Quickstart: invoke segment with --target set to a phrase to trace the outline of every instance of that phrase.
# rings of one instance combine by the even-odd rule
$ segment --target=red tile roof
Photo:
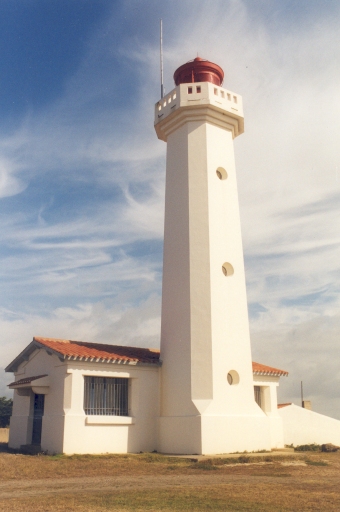
[[[45,375],[41,375],[29,377],[23,378],[17,381],[11,382],[13,383],[8,384],[9,387],[15,385],[20,385],[29,384],[33,381],[44,377],[47,377],[47,374],[43,374]]]
[[[64,360],[73,360],[93,362],[108,362],[120,364],[137,365],[135,364],[161,365],[160,356],[160,351],[156,349],[123,346],[59,339],[39,337],[34,337],[32,342],[5,368],[5,372],[15,372],[21,363],[27,359],[37,348],[45,348],[47,352],[54,353]],[[289,375],[286,371],[253,362],[253,375],[284,376]],[[41,376],[33,378],[40,378]]]
[[[288,376],[288,372],[286,371],[271,367],[261,364],[254,362],[252,363],[253,373],[253,374],[258,375],[262,375],[281,376]]]
[[[292,403],[281,403],[283,404],[278,404],[278,409],[292,405]]]
[[[69,340],[37,337],[33,337],[33,341],[42,346],[48,348],[61,355],[65,359],[80,360],[93,362],[115,362],[123,364],[135,364],[139,363],[154,364],[159,364],[159,351],[151,349],[135,347],[120,346]]]

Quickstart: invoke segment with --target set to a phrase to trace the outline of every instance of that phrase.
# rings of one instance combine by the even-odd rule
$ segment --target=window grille
[[[259,386],[254,386],[254,395],[255,401],[261,408],[261,387]]]
[[[113,378],[91,377],[85,376],[84,403],[84,410],[87,415],[101,415],[124,416],[128,416],[128,378]]]

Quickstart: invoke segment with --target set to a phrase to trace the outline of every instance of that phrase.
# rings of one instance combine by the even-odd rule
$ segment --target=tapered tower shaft
[[[155,128],[159,138],[167,142],[165,217],[161,344],[161,414],[159,426],[160,450],[179,453],[212,453],[269,447],[269,432],[265,415],[255,404],[254,397],[244,268],[233,145],[233,138],[243,132],[242,100],[240,96],[221,87],[223,72],[219,66],[196,59],[174,72],[177,86],[155,106]],[[239,442],[240,431],[246,436],[249,428],[253,430],[250,441]]]

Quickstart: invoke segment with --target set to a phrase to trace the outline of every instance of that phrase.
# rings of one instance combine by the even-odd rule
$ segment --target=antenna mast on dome
[[[163,98],[164,94],[163,75],[163,44],[162,23],[162,19],[160,19],[160,65],[161,83],[161,98]]]

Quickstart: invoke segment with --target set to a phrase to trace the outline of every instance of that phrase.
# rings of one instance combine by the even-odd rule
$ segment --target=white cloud
[[[0,160],[0,198],[12,196],[20,193],[26,188],[26,184],[15,174],[15,167],[11,161],[8,161],[4,158]]]
[[[289,371],[289,377],[281,380],[279,398],[281,402],[293,402],[300,405],[300,384],[303,380],[304,398],[312,401],[312,408],[318,412],[340,419],[339,395],[340,373],[338,366],[339,356],[339,338],[340,318],[339,314],[331,316],[323,314],[307,320],[302,318],[294,325],[285,319],[280,318],[280,311],[272,311],[271,328],[266,325],[257,327],[255,322],[252,329],[253,345],[253,356],[255,360],[261,360],[265,364],[275,366]]]
[[[0,330],[2,334],[0,341],[1,360],[0,365],[0,396],[11,395],[5,385],[13,380],[13,374],[3,374],[2,370],[29,344],[33,336],[41,336],[104,343],[159,348],[160,314],[160,298],[155,294],[142,301],[137,305],[133,307],[133,301],[140,297],[141,290],[137,287],[131,292],[123,294],[111,307],[103,302],[95,303],[85,303],[73,308],[61,307],[51,311],[45,317],[38,313],[29,315],[5,310],[0,311]]]

